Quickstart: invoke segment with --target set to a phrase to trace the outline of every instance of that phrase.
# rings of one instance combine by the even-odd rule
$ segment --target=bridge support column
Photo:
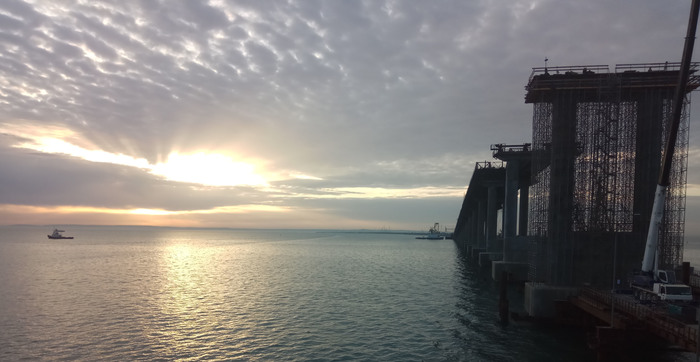
[[[487,213],[486,242],[486,249],[489,251],[494,251],[497,247],[496,243],[497,231],[497,210],[498,202],[497,189],[498,189],[496,185],[490,185],[488,188]]]
[[[520,188],[519,218],[518,233],[519,236],[527,236],[528,219],[529,197],[529,186],[525,183],[521,183]]]
[[[486,241],[485,234],[485,221],[487,212],[485,203],[481,199],[478,203],[476,230],[477,237],[476,244],[477,247],[482,249],[485,248]]]
[[[517,160],[509,160],[506,165],[506,176],[504,200],[503,219],[503,235],[504,239],[503,254],[503,261],[512,261],[510,245],[516,235],[517,221],[517,197],[520,162]]]
[[[563,93],[552,102],[551,136],[550,175],[548,208],[549,212],[548,221],[548,237],[547,252],[548,268],[547,273],[549,282],[555,285],[571,285],[573,281],[573,267],[574,245],[571,235],[572,214],[573,210],[574,178],[575,162],[577,149],[573,146],[576,142],[577,100]]]

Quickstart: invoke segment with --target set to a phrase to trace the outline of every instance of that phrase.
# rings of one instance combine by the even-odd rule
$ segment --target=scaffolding
[[[659,265],[666,268],[679,266],[683,260],[684,238],[685,207],[687,178],[689,131],[689,118],[690,98],[686,96],[677,139],[671,174],[671,184],[665,204],[665,209],[659,241]],[[669,103],[668,112],[669,116],[672,111]],[[664,129],[664,140],[666,137],[666,129]]]
[[[581,263],[589,262],[582,255],[592,257],[596,254],[580,250],[597,248],[593,243],[617,241],[619,236],[629,240],[645,239],[659,171],[662,151],[680,64],[675,63],[618,64],[612,73],[606,65],[534,68],[527,86],[526,103],[533,103],[532,164],[528,233],[530,237],[529,280],[560,283],[575,282],[578,278],[575,274]],[[668,192],[659,240],[659,267],[677,267],[682,261],[685,212],[685,194],[688,154],[689,95],[699,84],[696,72],[698,63],[692,65],[673,164],[672,179]]]

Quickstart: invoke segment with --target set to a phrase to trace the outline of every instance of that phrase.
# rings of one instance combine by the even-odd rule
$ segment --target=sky
[[[211,0],[40,1],[2,0],[0,8],[0,224],[68,225],[73,224],[147,225],[192,227],[401,229],[425,230],[435,222],[453,228],[476,161],[491,161],[490,144],[531,142],[532,106],[524,103],[525,88],[533,67],[573,65],[604,65],[680,61],[691,1],[625,0],[439,0],[423,1]],[[700,235],[700,174],[698,114],[691,110],[691,124],[686,233]]]

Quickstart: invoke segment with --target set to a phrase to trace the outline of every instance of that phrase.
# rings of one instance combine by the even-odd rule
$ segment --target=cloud
[[[368,208],[411,219],[407,212],[392,211],[390,207],[444,207],[455,221],[461,201],[458,190],[465,189],[475,162],[490,159],[489,144],[530,142],[531,106],[523,104],[524,88],[532,67],[541,66],[546,56],[552,65],[677,61],[680,57],[688,11],[686,3],[525,0],[502,2],[444,0],[425,2],[383,1],[209,1],[73,2],[12,0],[0,2],[0,126],[4,127],[0,164],[13,172],[0,176],[0,203],[41,207],[68,205],[100,208],[190,211],[253,205],[288,207],[312,223],[312,214],[325,226],[333,223],[329,209],[338,217],[337,225],[368,224]],[[249,185],[206,187],[190,179],[170,180],[149,170],[175,154],[220,157],[251,164],[267,182],[265,188]],[[56,130],[66,131],[53,137],[75,147],[136,162],[91,162],[78,154],[69,155],[16,146]],[[422,194],[419,191],[442,188],[451,196]],[[396,195],[411,195],[417,204],[399,202]],[[700,183],[691,163],[689,183]],[[285,214],[275,214],[264,222],[280,222]]]

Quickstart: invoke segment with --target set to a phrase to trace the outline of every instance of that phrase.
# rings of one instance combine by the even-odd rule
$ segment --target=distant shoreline
[[[380,234],[398,234],[409,235],[424,234],[428,231],[400,230],[386,230],[364,229],[332,229],[310,228],[257,228],[235,227],[194,227],[172,226],[137,225],[101,225],[79,224],[59,224],[64,228],[76,227],[80,228],[101,227],[128,228],[141,228],[164,229],[202,230],[287,230],[312,231],[330,233],[357,233]],[[0,227],[45,227],[52,228],[56,226],[55,224],[9,224],[7,225],[0,225]]]

